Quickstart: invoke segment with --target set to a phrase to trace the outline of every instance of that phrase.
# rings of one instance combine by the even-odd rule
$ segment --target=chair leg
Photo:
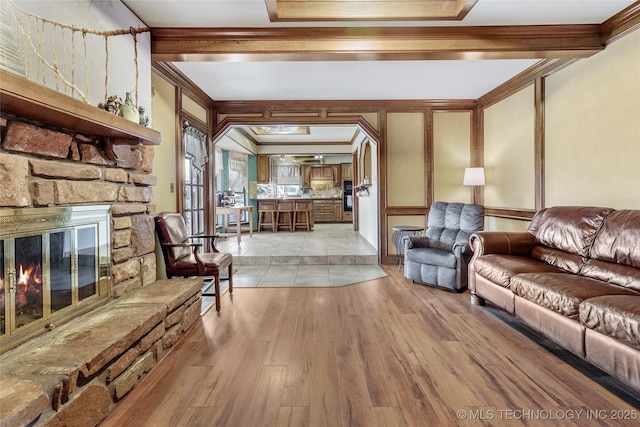
[[[215,274],[215,293],[216,311],[219,312],[220,310],[220,285],[219,274]]]
[[[230,264],[228,268],[229,284],[229,292],[230,294],[233,292],[233,288],[232,269],[232,264]]]

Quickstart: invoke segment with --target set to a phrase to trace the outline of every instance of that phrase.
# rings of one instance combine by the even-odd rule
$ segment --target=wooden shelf
[[[90,136],[112,137],[125,143],[142,143],[146,145],[158,145],[161,141],[161,134],[157,131],[125,119],[79,100],[0,69],[0,111],[42,123],[53,127],[65,129]]]

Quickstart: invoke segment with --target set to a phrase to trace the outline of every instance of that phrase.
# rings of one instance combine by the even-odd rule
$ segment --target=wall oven
[[[351,180],[345,180],[343,183],[344,192],[343,190],[343,210],[346,212],[351,212],[353,208],[353,184]]]

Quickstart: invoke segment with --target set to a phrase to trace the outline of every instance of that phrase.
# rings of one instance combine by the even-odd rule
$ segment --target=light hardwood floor
[[[572,425],[638,425],[637,400],[625,399],[591,378],[595,374],[569,357],[559,357],[495,315],[492,310],[470,305],[468,292],[458,295],[409,282],[395,266],[385,266],[388,277],[339,288],[235,288],[232,301],[227,293],[223,296],[221,313],[210,309],[155,369],[118,404],[101,426],[332,426],[341,426]],[[629,421],[613,421],[614,415],[637,417]]]

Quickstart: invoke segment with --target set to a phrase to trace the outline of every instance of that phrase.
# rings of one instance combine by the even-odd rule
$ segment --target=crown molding
[[[214,102],[204,91],[188,78],[176,67],[172,63],[153,61],[151,62],[152,71],[159,75],[174,85],[181,88],[183,93],[201,104],[205,108],[207,108]]]
[[[603,43],[607,45],[640,28],[640,1],[636,1],[636,2],[601,24],[601,32]]]

